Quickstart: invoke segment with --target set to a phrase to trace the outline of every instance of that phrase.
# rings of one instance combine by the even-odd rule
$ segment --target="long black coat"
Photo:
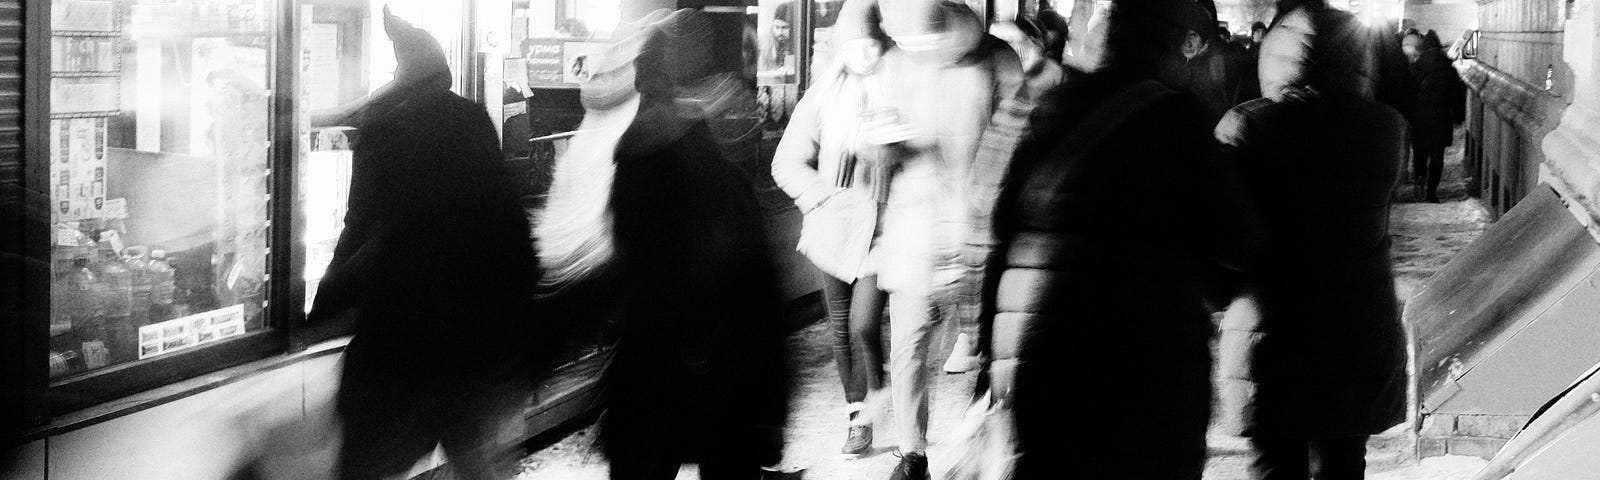
[[[1203,299],[1201,277],[1233,250],[1249,251],[1246,225],[1226,168],[1215,163],[1205,107],[1193,99],[1147,80],[1144,104],[1121,93],[1132,83],[1111,78],[1088,78],[1070,82],[1043,99],[1032,120],[1033,135],[1020,146],[996,211],[995,226],[1001,245],[988,267],[984,316],[992,334],[991,382],[1004,394],[1009,358],[1015,358],[1014,411],[1022,456],[1017,478],[1197,478],[1205,460],[1205,435],[1210,411],[1210,338],[1213,328]],[[1124,111],[1127,119],[1096,141],[1084,141],[1116,115],[1107,111]]]
[[[616,356],[607,373],[608,409],[602,425],[605,447],[614,464],[659,454],[684,462],[715,462],[749,467],[773,464],[780,458],[789,386],[776,270],[770,256],[760,205],[748,179],[722,156],[705,122],[653,117],[665,108],[645,108],[620,143],[611,198],[623,317]]]
[[[1402,116],[1389,106],[1356,97],[1311,97],[1282,100],[1260,99],[1240,105],[1226,116],[1215,131],[1226,153],[1237,160],[1271,239],[1253,279],[1254,293],[1242,296],[1227,312],[1222,332],[1222,396],[1234,434],[1318,438],[1377,433],[1400,422],[1405,410],[1405,355],[1391,266],[1388,231],[1390,195],[1404,157]]]
[[[1448,59],[1436,50],[1428,50],[1418,61],[1411,65],[1411,74],[1416,83],[1416,95],[1410,122],[1413,143],[1420,148],[1441,148],[1452,143],[1454,125],[1461,123],[1465,117],[1465,102],[1466,88],[1458,73],[1451,65]]]
[[[487,388],[495,382],[490,376],[515,372],[524,351],[538,349],[527,342],[532,319],[520,318],[537,268],[513,180],[501,157],[498,139],[483,108],[444,89],[421,88],[373,101],[358,120],[348,212],[344,228],[308,319],[314,324],[354,314],[356,335],[346,353],[346,383],[341,392],[356,408],[376,408],[368,403],[393,395],[410,396],[459,391],[466,385]]]

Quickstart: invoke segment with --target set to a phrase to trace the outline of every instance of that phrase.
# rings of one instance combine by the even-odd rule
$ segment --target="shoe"
[[[1436,203],[1434,204],[1442,203],[1440,199],[1436,193],[1427,193],[1426,200],[1430,203]]]
[[[902,458],[891,474],[890,480],[929,480],[928,465],[928,460],[925,454],[913,452],[911,453],[898,454]]]
[[[943,370],[947,373],[963,373],[975,370],[981,365],[981,358],[974,353],[976,349],[973,340],[965,333],[958,335],[951,354],[943,366]]]
[[[872,426],[869,424],[851,425],[848,430],[847,438],[842,449],[842,455],[846,460],[858,458],[871,451],[873,444]]]

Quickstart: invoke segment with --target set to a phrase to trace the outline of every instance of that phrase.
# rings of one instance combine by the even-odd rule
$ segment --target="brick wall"
[[[1517,415],[1468,415],[1446,414],[1424,414],[1417,444],[1418,456],[1424,458],[1448,455],[1472,456],[1487,459],[1492,458],[1528,421],[1530,417]]]

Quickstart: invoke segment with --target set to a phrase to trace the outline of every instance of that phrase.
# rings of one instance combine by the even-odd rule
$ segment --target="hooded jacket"
[[[1243,104],[1229,112],[1214,132],[1225,153],[1239,166],[1270,240],[1248,282],[1252,287],[1233,301],[1222,322],[1220,366],[1224,426],[1237,435],[1317,439],[1378,433],[1400,422],[1405,410],[1406,388],[1404,344],[1390,263],[1388,231],[1390,194],[1404,156],[1404,120],[1396,110],[1377,101],[1379,39],[1367,35],[1355,16],[1327,8],[1305,7],[1282,14],[1261,46],[1261,82],[1268,97]]]
[[[878,270],[880,287],[890,292],[927,293],[936,285],[933,272],[937,257],[959,250],[965,241],[971,216],[964,200],[968,176],[978,151],[979,141],[1000,102],[1022,86],[1021,61],[1005,42],[983,33],[981,21],[963,4],[903,0],[885,5],[884,19],[897,21],[883,26],[892,35],[940,35],[928,49],[909,50],[902,44],[886,51],[879,74],[884,76],[890,104],[897,108],[900,121],[911,125],[917,135],[892,150],[890,162],[895,163],[880,232],[871,261]]]

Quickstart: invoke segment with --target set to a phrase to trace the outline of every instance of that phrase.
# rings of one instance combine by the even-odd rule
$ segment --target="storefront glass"
[[[51,5],[50,170],[53,230],[49,370],[53,379],[204,347],[265,329],[270,188],[269,166],[272,16],[268,0],[172,0],[160,2],[54,0]]]
[[[359,132],[349,125],[321,122],[313,123],[312,119],[348,107],[393,79],[396,63],[392,44],[383,29],[383,12],[386,5],[392,14],[429,32],[439,42],[457,82],[451,87],[459,93],[465,91],[462,79],[462,1],[418,0],[370,1],[312,0],[299,2],[300,66],[297,81],[299,87],[297,128],[299,143],[296,167],[301,209],[305,222],[299,236],[306,253],[303,278],[306,283],[303,309],[309,312],[344,225],[352,168],[351,142]]]

